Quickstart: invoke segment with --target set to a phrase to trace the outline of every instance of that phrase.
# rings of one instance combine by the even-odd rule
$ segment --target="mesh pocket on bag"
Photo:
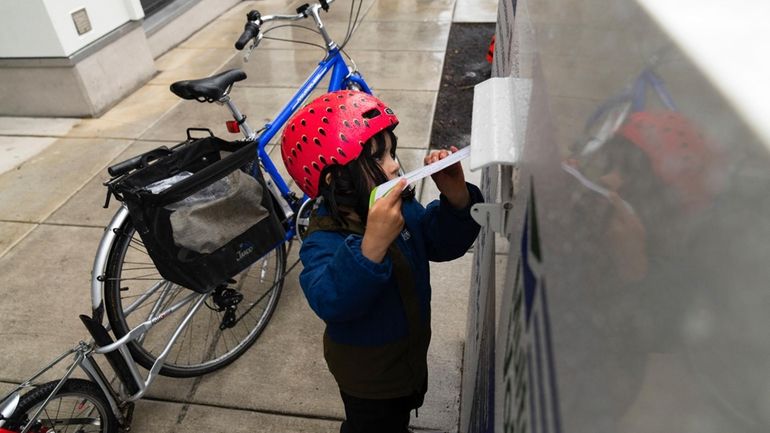
[[[199,253],[211,253],[225,245],[231,240],[242,234],[268,216],[268,210],[261,205],[263,189],[255,179],[240,171],[236,171],[198,193],[204,193],[205,197],[181,205],[170,215],[170,219],[174,242],[178,246]]]
[[[245,269],[284,241],[284,229],[258,165],[253,177],[239,169],[255,159],[256,143],[244,143],[235,152],[219,152],[224,148],[234,148],[233,144],[212,136],[199,139],[191,139],[174,149],[172,153],[122,178],[110,187],[116,196],[126,204],[133,222],[155,266],[165,279],[201,293],[207,293]]]

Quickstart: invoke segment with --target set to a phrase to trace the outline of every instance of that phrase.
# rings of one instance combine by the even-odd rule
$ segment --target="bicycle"
[[[48,432],[64,425],[77,425],[82,432],[92,425],[95,431],[109,432],[130,428],[134,402],[141,398],[157,376],[192,377],[215,371],[233,362],[253,344],[265,328],[277,305],[285,277],[298,262],[287,268],[287,254],[295,238],[301,239],[313,201],[296,195],[281,176],[266,150],[266,146],[324,78],[331,72],[328,91],[347,89],[372,93],[370,88],[343,49],[358,24],[362,0],[354,16],[355,0],[351,2],[350,16],[344,41],[339,46],[327,33],[320,15],[335,0],[321,0],[317,3],[302,5],[291,15],[262,15],[256,10],[249,12],[244,30],[235,45],[239,51],[247,47],[245,61],[267,33],[285,24],[261,30],[266,23],[312,18],[317,30],[299,26],[317,32],[325,42],[324,58],[274,120],[255,132],[229,97],[234,84],[247,76],[238,68],[204,78],[173,83],[170,90],[183,99],[226,105],[234,120],[228,122],[228,130],[242,132],[245,139],[240,145],[256,144],[257,152],[250,171],[254,177],[262,170],[267,173],[266,185],[281,220],[283,241],[244,270],[208,293],[194,292],[162,278],[147,253],[124,203],[107,226],[98,247],[92,270],[91,293],[91,316],[80,316],[94,341],[82,341],[0,399],[0,432]],[[161,147],[108,167],[112,179],[104,184],[109,187],[136,170],[146,167],[159,157],[173,153],[177,148]],[[75,357],[60,380],[35,385],[35,380],[70,356]],[[92,357],[104,354],[116,376],[114,387]],[[64,406],[70,408],[64,418],[51,414],[54,401],[58,401],[57,412]],[[79,366],[91,381],[70,377]],[[150,370],[145,379],[139,372],[138,365]],[[179,317],[176,324],[169,322],[168,317]],[[35,387],[22,396],[22,390]],[[352,66],[345,61],[343,54],[349,58]],[[105,209],[112,193],[108,192]]]

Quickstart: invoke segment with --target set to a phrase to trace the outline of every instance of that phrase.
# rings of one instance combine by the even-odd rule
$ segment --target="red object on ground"
[[[486,55],[486,58],[489,63],[493,62],[495,43],[495,35],[493,35]]]

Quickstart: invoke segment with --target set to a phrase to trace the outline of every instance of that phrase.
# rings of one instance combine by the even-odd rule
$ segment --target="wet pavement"
[[[90,311],[89,289],[92,260],[104,227],[120,204],[113,200],[109,209],[104,209],[106,166],[150,149],[183,141],[186,127],[209,127],[220,137],[233,138],[223,127],[229,115],[223,107],[180,100],[168,91],[168,85],[177,80],[203,77],[233,67],[242,67],[250,78],[235,85],[233,99],[254,125],[268,121],[312,70],[322,54],[316,47],[266,40],[245,65],[231,45],[242,29],[244,14],[254,7],[266,13],[285,13],[294,10],[293,2],[269,0],[243,2],[155,61],[159,72],[152,80],[97,119],[67,119],[0,118],[0,309],[0,330],[6,350],[0,355],[0,391],[19,382],[86,335],[76,315]],[[132,431],[140,433],[191,430],[253,432],[337,432],[344,414],[335,383],[324,363],[321,346],[322,324],[308,307],[297,281],[299,266],[288,275],[276,313],[257,343],[235,363],[220,371],[196,379],[158,379],[136,409]],[[378,96],[387,101],[399,116],[399,158],[407,171],[418,168],[429,146],[430,133],[450,26],[454,22],[495,21],[496,2],[387,0],[365,0],[362,9],[363,20],[346,49]],[[412,426],[431,431],[457,432],[471,253],[451,264],[434,264],[434,334],[429,359],[431,383],[426,402]],[[347,26],[348,4],[340,0],[326,18],[332,37],[341,38]],[[417,188],[423,204],[438,196],[436,188],[430,184]],[[271,36],[308,39],[302,30],[286,29]],[[288,261],[296,260],[296,247]]]

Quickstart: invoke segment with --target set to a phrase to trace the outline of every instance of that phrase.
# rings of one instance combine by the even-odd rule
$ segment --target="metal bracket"
[[[479,225],[490,228],[493,231],[501,234],[505,237],[508,233],[508,218],[513,207],[512,202],[503,202],[501,203],[477,203],[471,207],[471,216]]]

